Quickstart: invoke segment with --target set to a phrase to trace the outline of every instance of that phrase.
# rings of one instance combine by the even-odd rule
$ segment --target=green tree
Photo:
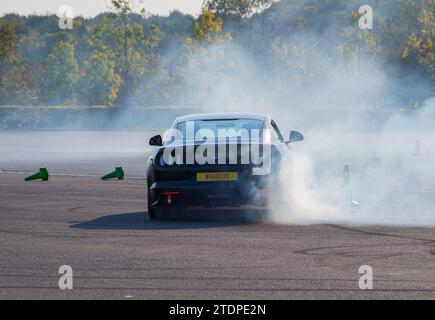
[[[154,55],[152,51],[158,46],[160,30],[152,23],[150,29],[145,31],[141,22],[143,22],[145,10],[138,1],[130,0],[111,0],[113,12],[102,17],[100,21],[95,25],[87,39],[91,52],[98,51],[104,51],[115,64],[115,72],[121,76],[121,87],[118,91],[116,100],[116,104],[127,104],[130,99],[137,94],[137,88],[136,84],[140,82],[139,76],[144,74],[142,66],[139,66],[140,70],[137,69],[138,61],[147,60],[146,56]]]
[[[411,54],[415,55],[418,62],[425,67],[432,79],[435,81],[435,18],[434,14],[435,0],[427,0],[427,7],[423,9],[418,20],[420,28],[418,32],[411,34],[408,40],[407,46],[404,50],[403,57],[407,57]]]
[[[348,64],[353,64],[358,63],[362,60],[367,60],[367,58],[375,57],[381,53],[382,49],[379,36],[373,31],[361,30],[356,27],[347,27],[342,30],[340,41],[336,47],[337,53],[339,54],[337,58],[344,58]]]
[[[154,53],[142,54],[136,52],[132,59],[131,85],[134,90],[130,98],[130,102],[139,105],[143,105],[160,104],[170,98],[171,79],[162,57]]]
[[[215,17],[215,14],[209,11],[203,11],[199,18],[194,26],[195,36],[196,40],[201,41],[205,41],[209,43],[217,43],[224,42],[230,40],[229,34],[222,36],[222,28],[223,22],[221,17]]]
[[[194,25],[194,37],[187,37],[185,40],[185,48],[192,50],[198,50],[201,48],[206,48],[213,44],[220,44],[224,45],[230,43],[232,40],[231,34],[227,33],[223,34],[223,21],[221,17],[216,17],[214,13],[204,10],[197,20]]]
[[[301,85],[309,81],[316,76],[315,69],[319,66],[313,66],[312,62],[314,57],[310,54],[319,50],[318,43],[303,42],[303,41],[297,43],[295,42],[290,43],[277,38],[272,42],[272,46],[270,56],[272,73],[280,80],[278,82],[281,86],[280,90],[288,90],[288,86]]]
[[[189,102],[198,103],[204,102],[204,100],[223,76],[232,69],[232,61],[226,58],[226,51],[232,40],[231,34],[227,33],[223,34],[222,28],[223,23],[221,18],[208,11],[203,11],[194,26],[195,37],[186,37],[184,51],[181,60],[180,66],[177,70],[177,77],[176,82],[181,84],[182,88],[177,92],[189,92]],[[183,88],[187,85],[188,89]]]
[[[89,59],[84,62],[83,71],[83,79],[80,83],[80,98],[88,105],[105,105],[112,106],[116,98],[121,85],[121,77],[115,72],[115,63],[107,53],[95,51]]]
[[[29,97],[28,74],[28,67],[22,57],[17,53],[17,38],[14,26],[12,23],[0,23],[0,104],[19,103],[25,103]]]
[[[203,8],[207,11],[214,13],[215,15],[224,19],[232,19],[239,20],[247,17],[251,15],[256,12],[266,8],[270,6],[274,2],[271,0],[204,0]]]
[[[120,19],[122,23],[122,34],[123,46],[122,44],[123,52],[123,57],[122,61],[123,65],[122,75],[126,86],[128,85],[129,81],[131,55],[132,43],[136,38],[134,36],[138,30],[134,30],[138,27],[132,24],[131,15],[133,11],[133,7],[135,3],[133,0],[111,0],[112,4],[115,10],[116,14]],[[142,13],[144,13],[146,9],[141,9]]]
[[[60,41],[56,45],[52,51],[44,61],[39,65],[38,72],[38,85],[40,97],[40,100],[46,103],[51,103],[62,104],[73,103],[76,95],[76,85],[79,78],[79,68],[75,57],[73,44]]]
[[[394,101],[419,100],[433,94],[434,68],[434,0],[371,0],[366,3],[374,8],[374,30],[359,30],[358,25],[360,1],[353,0],[204,0],[204,11],[198,19],[175,11],[169,16],[144,16],[142,0],[110,0],[112,10],[92,18],[75,18],[73,30],[60,30],[56,15],[41,16],[37,15],[25,16],[10,14],[0,17],[0,104],[32,103],[35,95],[41,98],[37,103],[81,103],[126,105],[129,101],[137,104],[181,102],[173,92],[192,93],[206,97],[209,92],[237,80],[247,70],[263,84],[279,82],[283,89],[271,90],[282,98],[295,87],[310,86],[339,74],[343,70],[349,73],[346,81],[360,82],[368,74],[375,78],[391,80]],[[59,48],[60,42],[73,45],[72,56],[67,55],[68,48]],[[400,98],[401,93],[394,89],[396,83],[409,90],[401,90],[405,99]],[[418,84],[419,90],[409,84],[415,84],[415,78],[422,79]],[[76,62],[70,64],[56,62],[63,59]],[[62,68],[58,79],[54,76]],[[280,81],[266,81],[275,78]]]

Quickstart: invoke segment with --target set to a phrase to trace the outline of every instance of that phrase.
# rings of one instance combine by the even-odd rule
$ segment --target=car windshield
[[[261,134],[263,127],[263,120],[244,118],[239,118],[237,119],[227,119],[193,120],[191,122],[194,126],[194,133],[196,138],[197,133],[201,130],[200,134],[207,132],[214,135],[214,137],[222,137],[222,134],[229,138],[235,138],[244,137],[241,135],[247,133],[251,136],[252,130],[257,130],[257,134]],[[187,136],[186,127],[188,122],[178,122],[176,129],[178,129],[184,138],[185,140]]]

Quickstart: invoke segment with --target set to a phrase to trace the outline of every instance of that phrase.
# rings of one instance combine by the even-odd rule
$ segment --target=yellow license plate
[[[238,179],[238,173],[236,172],[205,172],[201,173],[197,173],[196,178],[198,182],[209,182],[228,181],[237,181]]]

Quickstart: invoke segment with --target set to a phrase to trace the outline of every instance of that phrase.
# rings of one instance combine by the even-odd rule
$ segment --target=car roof
[[[231,113],[227,112],[225,113],[211,113],[195,114],[177,117],[174,122],[177,123],[188,121],[201,120],[227,119],[235,119],[242,118],[259,120],[266,121],[269,117],[263,114],[243,112],[235,113]]]

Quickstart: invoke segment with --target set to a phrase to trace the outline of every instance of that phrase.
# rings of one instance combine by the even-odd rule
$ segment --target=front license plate
[[[236,172],[204,172],[200,173],[197,173],[196,178],[198,182],[209,182],[228,181],[237,181],[238,179],[238,173]]]

